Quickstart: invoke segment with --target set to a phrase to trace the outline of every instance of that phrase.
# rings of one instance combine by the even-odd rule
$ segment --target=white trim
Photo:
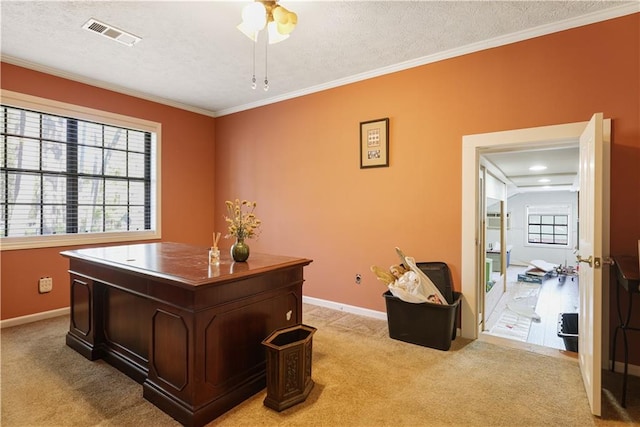
[[[544,25],[478,42],[419,58],[414,59],[325,83],[264,100],[216,111],[214,116],[218,117],[294,98],[385,75],[465,55],[538,37],[623,16],[640,12],[640,3],[636,4],[632,3],[572,18],[566,20]]]
[[[0,329],[31,323],[52,318],[70,314],[70,307],[62,308],[23,316],[7,319],[0,321]]]
[[[353,314],[374,318],[382,320],[387,320],[386,313],[377,311],[339,303],[307,296],[303,296],[303,302],[309,304],[347,312]],[[70,315],[70,307],[63,308],[7,319],[0,321],[0,329],[27,324],[39,321],[66,315]],[[629,364],[628,369],[629,375],[640,377],[640,366]],[[624,366],[623,362],[615,362],[615,371],[619,373],[623,372]],[[456,334],[460,335],[460,329],[458,329]]]
[[[1,89],[0,94],[0,102],[5,105],[35,110],[40,112],[56,114],[112,125],[149,132],[155,134],[155,143],[152,149],[153,165],[155,175],[152,181],[152,199],[155,203],[151,211],[153,230],[125,232],[91,233],[22,237],[6,237],[0,238],[0,251],[38,248],[110,243],[161,239],[161,168],[162,124],[144,119],[90,108],[85,106],[77,105]]]
[[[1,54],[0,59],[3,62],[25,68],[55,76],[81,83],[131,96],[169,106],[203,115],[214,117],[216,116],[215,112],[208,110],[192,106],[175,101],[123,87],[77,74],[14,57],[9,55]]]
[[[383,320],[387,320],[386,313],[362,308],[333,302],[311,297],[303,296],[303,302],[313,305],[329,308],[350,313]],[[58,317],[70,314],[70,306],[62,308],[4,320],[0,321],[0,329],[23,325],[52,318]],[[640,377],[640,365],[628,364],[628,374],[633,376]],[[624,371],[624,364],[621,362],[615,362],[615,372],[620,373]],[[460,330],[457,330],[458,334],[460,334]]]
[[[52,235],[25,237],[0,237],[0,251],[18,250],[29,249],[85,245],[127,242],[134,242],[161,239],[160,229],[147,231],[115,232],[76,234]]]
[[[303,302],[309,304],[328,308],[349,313],[387,321],[387,313],[359,307],[326,300],[305,296],[303,296]]]
[[[81,119],[98,122],[103,124],[114,125],[142,131],[157,132],[161,129],[161,123],[139,118],[96,109],[80,105],[73,104],[4,89],[0,89],[0,100],[3,104],[11,106],[35,110],[36,111],[55,114]]]
[[[259,101],[215,111],[200,108],[137,91],[31,62],[6,55],[0,55],[2,61],[11,64],[105,89],[189,111],[213,117],[219,117],[287,100],[392,73],[472,53],[558,32],[620,17],[640,12],[640,3],[630,2],[619,6],[553,23],[474,43],[450,50],[362,73]]]

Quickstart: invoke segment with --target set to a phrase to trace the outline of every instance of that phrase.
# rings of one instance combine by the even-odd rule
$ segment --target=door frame
[[[480,167],[480,158],[483,153],[494,151],[516,151],[535,148],[559,148],[565,146],[575,146],[589,121],[505,131],[463,136],[462,145],[462,228],[461,257],[461,278],[463,299],[461,306],[461,335],[466,338],[477,339],[479,335],[480,293],[481,278],[477,276],[479,265],[479,246],[481,238],[478,222],[479,209],[478,178]],[[602,361],[603,369],[607,367],[609,359],[609,275],[603,273],[602,342]],[[603,200],[604,229],[608,231],[603,234],[603,253],[609,254],[609,191],[605,191],[607,200]],[[605,119],[603,125],[603,143],[610,144],[611,119]],[[609,161],[608,157],[605,162],[608,169]]]
[[[482,223],[479,236],[478,249],[478,259],[484,272],[486,268],[487,226],[486,217],[488,209],[487,199],[499,200],[500,209],[500,238],[499,243],[501,248],[500,255],[500,278],[499,283],[495,283],[490,293],[486,291],[486,286],[479,289],[481,314],[478,319],[479,331],[487,331],[486,322],[506,291],[507,282],[506,265],[506,227],[505,214],[507,210],[507,203],[508,193],[506,179],[500,170],[481,157],[480,166],[484,180],[478,188],[479,218]],[[486,296],[490,294],[495,301],[491,301],[492,305],[488,310],[487,305],[489,300]],[[484,284],[486,275],[480,275]]]

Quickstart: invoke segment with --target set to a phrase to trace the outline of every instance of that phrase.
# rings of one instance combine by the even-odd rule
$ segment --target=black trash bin
[[[450,271],[446,263],[440,262],[421,262],[416,264],[431,280],[436,285],[450,305],[437,304],[426,302],[417,304],[406,302],[395,296],[389,291],[383,294],[386,303],[389,334],[390,338],[410,343],[446,351],[450,349],[451,342],[456,336],[456,323],[461,297],[460,293],[452,291],[452,280]]]
[[[563,339],[566,350],[576,352],[578,352],[578,313],[560,313],[558,318],[557,335]]]

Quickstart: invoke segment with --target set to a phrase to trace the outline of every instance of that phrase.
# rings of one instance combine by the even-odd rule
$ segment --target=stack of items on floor
[[[541,284],[546,280],[552,277],[556,271],[559,266],[547,262],[543,260],[533,260],[529,263],[531,267],[524,272],[526,273],[518,274],[518,281],[522,282],[535,283]]]

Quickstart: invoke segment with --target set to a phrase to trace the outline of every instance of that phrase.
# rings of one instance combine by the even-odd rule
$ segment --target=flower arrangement
[[[225,201],[228,215],[224,217],[228,225],[228,234],[224,237],[228,238],[233,237],[237,239],[242,240],[246,238],[251,238],[257,235],[261,222],[255,215],[254,213],[257,203],[244,200],[235,199],[235,201]]]

